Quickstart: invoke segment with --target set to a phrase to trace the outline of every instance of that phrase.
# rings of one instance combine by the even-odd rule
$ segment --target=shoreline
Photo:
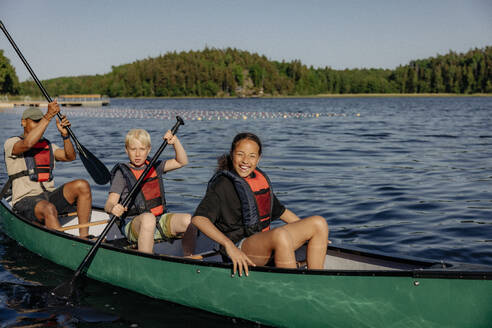
[[[231,96],[209,97],[184,96],[174,97],[116,97],[112,99],[293,99],[295,98],[300,99],[307,98],[305,99],[314,98],[371,98],[384,97],[389,98],[393,97],[395,98],[399,97],[404,98],[421,98],[426,97],[430,98],[449,97],[455,97],[459,98],[470,97],[492,97],[492,93],[461,94],[445,93],[436,94],[434,93],[411,94],[387,93],[389,94],[379,93],[364,94],[329,94],[307,95],[296,95],[274,96],[266,95],[262,96],[244,97]]]
[[[328,94],[306,95],[290,95],[274,96],[270,95],[246,97],[229,96],[211,97],[182,96],[178,97],[115,97],[112,99],[289,99],[296,98],[300,99],[305,98],[307,99],[312,98],[430,98],[453,97],[459,98],[474,97],[492,97],[492,93],[459,94],[449,93],[372,93],[358,93],[354,94]],[[41,97],[23,96],[11,96],[9,100],[4,99],[0,99],[0,104],[6,104],[13,103],[28,97],[30,101],[36,102],[41,101],[46,102],[45,98]]]

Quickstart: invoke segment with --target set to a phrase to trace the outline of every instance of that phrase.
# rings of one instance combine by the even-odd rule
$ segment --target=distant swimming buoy
[[[77,108],[68,108],[64,109],[64,113],[69,117],[92,117],[103,118],[126,119],[142,119],[165,120],[173,120],[177,115],[181,116],[184,120],[209,121],[220,120],[266,120],[289,119],[307,119],[338,116],[345,117],[347,114],[339,113],[314,113],[298,111],[296,112],[283,112],[253,111],[249,112],[226,110],[219,111],[217,110],[183,110],[161,109],[145,109],[94,107],[84,107],[83,109]],[[24,109],[19,107],[12,110],[20,115]],[[362,115],[358,112],[355,116],[359,117]]]

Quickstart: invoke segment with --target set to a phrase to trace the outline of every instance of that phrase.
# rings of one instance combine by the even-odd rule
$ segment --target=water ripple
[[[174,115],[182,115],[186,122],[179,132],[179,136],[189,155],[190,165],[165,176],[168,202],[172,210],[192,212],[205,192],[207,182],[213,173],[218,155],[228,151],[234,133],[250,131],[259,135],[264,143],[264,151],[260,165],[269,173],[278,197],[293,211],[303,217],[314,214],[321,214],[329,220],[332,241],[392,252],[437,259],[446,258],[468,262],[492,264],[492,184],[491,101],[491,98],[451,98],[269,99],[113,99],[109,108],[62,108],[71,120],[74,132],[82,143],[110,168],[117,162],[125,161],[124,136],[130,128],[146,128],[151,134],[155,150],[164,132],[174,124]],[[81,162],[57,164],[56,184],[64,183],[77,176],[91,181]],[[2,120],[1,139],[19,134],[19,120],[22,109],[0,112]],[[92,185],[94,202],[102,206],[107,196],[108,186]],[[54,126],[50,126],[46,136],[59,144],[59,135]],[[161,159],[171,158],[174,154],[167,148]],[[6,180],[5,169],[0,171],[0,180]]]

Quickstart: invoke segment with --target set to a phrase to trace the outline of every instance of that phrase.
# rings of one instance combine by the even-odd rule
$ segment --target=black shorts
[[[63,195],[64,184],[53,191],[52,192],[46,191],[38,195],[25,197],[20,200],[14,204],[13,209],[16,213],[23,217],[33,221],[37,221],[38,220],[35,215],[34,209],[37,203],[41,201],[46,200],[54,205],[58,213],[63,213],[70,212],[74,210],[74,204],[70,204]]]

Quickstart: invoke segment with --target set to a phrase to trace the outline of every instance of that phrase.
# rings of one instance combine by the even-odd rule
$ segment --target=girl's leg
[[[269,231],[257,233],[245,239],[241,246],[241,250],[257,265],[265,265],[271,257],[272,252],[274,252],[275,267],[290,268],[296,268],[295,249],[295,243],[288,230],[283,227],[279,227]]]
[[[156,220],[155,216],[151,213],[147,212],[139,215],[133,219],[131,226],[134,235],[138,237],[138,251],[149,253],[153,253],[154,239],[154,232],[156,228]]]
[[[171,229],[171,234],[175,236],[178,235],[183,234],[182,245],[184,256],[188,256],[192,255],[195,249],[195,245],[197,232],[196,228],[191,222],[191,215],[187,213],[173,213],[171,219],[170,225]]]
[[[247,238],[243,243],[241,249],[256,265],[263,265],[267,263],[272,253],[273,252],[276,267],[290,268],[296,268],[295,250],[302,246],[308,240],[307,259],[307,264],[309,269],[323,269],[328,239],[328,226],[325,219],[319,216],[313,216],[302,220],[287,224],[281,227],[265,232],[261,232]]]
[[[312,216],[283,226],[287,230],[291,236],[294,244],[294,250],[298,248],[308,241],[307,252],[307,263],[308,269],[323,269],[328,241],[328,235],[329,231],[327,222],[322,216]]]

